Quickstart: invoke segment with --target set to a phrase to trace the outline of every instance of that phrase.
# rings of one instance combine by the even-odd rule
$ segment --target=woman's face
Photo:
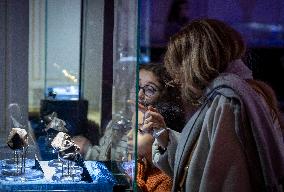
[[[150,71],[149,71],[142,69],[141,69],[139,73],[139,90],[138,95],[139,103],[146,105],[151,105],[155,103],[159,98],[161,94],[161,86],[159,82],[157,77]]]

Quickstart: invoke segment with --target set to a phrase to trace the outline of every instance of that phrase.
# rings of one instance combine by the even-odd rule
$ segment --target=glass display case
[[[137,130],[136,120],[137,106],[136,100],[138,49],[138,0],[101,0],[97,1],[89,0],[44,0],[40,1],[29,0],[29,75],[28,100],[29,119],[23,119],[22,113],[24,109],[16,103],[8,103],[7,108],[7,115],[11,122],[5,133],[1,160],[0,191],[11,191],[15,190],[28,191],[136,191],[135,175],[136,159],[137,154],[135,146],[129,146],[127,142],[127,135],[131,129]]]

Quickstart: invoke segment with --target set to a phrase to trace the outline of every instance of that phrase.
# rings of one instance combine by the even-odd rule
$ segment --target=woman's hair
[[[264,82],[257,80],[249,79],[247,80],[246,80],[255,91],[264,98],[265,101],[271,110],[272,116],[274,123],[277,119],[278,120],[282,133],[284,130],[284,122],[279,109],[277,98],[274,91],[269,85]]]
[[[151,72],[155,75],[157,79],[160,84],[160,89],[161,89],[159,98],[157,102],[153,104],[161,114],[164,118],[166,125],[172,129],[180,132],[184,126],[185,124],[185,111],[183,106],[182,101],[181,95],[179,87],[175,84],[163,64],[157,63],[149,63],[147,64],[140,64],[139,67],[140,70],[145,70]]]
[[[192,104],[199,104],[204,90],[207,85],[222,72],[227,68],[228,64],[234,60],[242,58],[245,52],[246,46],[240,34],[235,30],[226,24],[220,21],[212,19],[205,19],[201,20],[195,20],[183,28],[170,39],[164,59],[165,66],[172,77],[178,80],[183,87],[182,91],[182,95],[184,99]]]

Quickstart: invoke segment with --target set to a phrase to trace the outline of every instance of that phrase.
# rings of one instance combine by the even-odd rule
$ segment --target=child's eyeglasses
[[[143,87],[139,86],[139,92],[142,88],[144,94],[146,95],[144,96],[151,97],[156,94],[157,90],[158,92],[159,90],[150,85],[146,85]]]

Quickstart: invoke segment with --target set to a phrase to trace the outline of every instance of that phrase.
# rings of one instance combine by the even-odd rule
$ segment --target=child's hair
[[[174,84],[171,77],[162,63],[149,63],[145,64],[140,64],[139,67],[140,70],[144,70],[152,72],[157,78],[161,86],[162,93],[160,97],[161,97],[159,102],[164,101],[179,101],[179,103],[181,99],[181,95],[180,90],[178,86]]]
[[[164,118],[165,122],[167,126],[176,131],[181,132],[181,131],[185,124],[185,111],[183,105],[180,91],[179,86],[174,83],[171,77],[162,63],[149,63],[147,64],[140,64],[139,67],[140,70],[144,70],[152,72],[157,78],[161,86],[161,94],[158,101],[152,105],[161,113],[161,114]]]

